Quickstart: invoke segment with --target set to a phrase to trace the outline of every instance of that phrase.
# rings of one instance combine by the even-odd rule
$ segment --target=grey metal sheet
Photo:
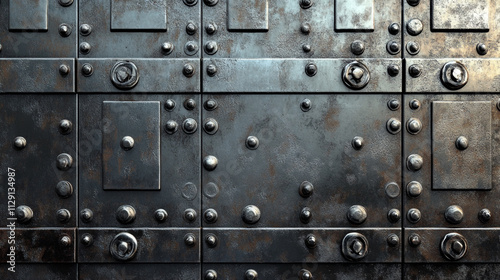
[[[125,265],[121,264],[110,264],[103,263],[99,264],[80,264],[78,268],[79,280],[93,280],[97,278],[114,279],[145,279],[158,280],[167,279],[190,280],[195,280],[202,279],[200,275],[200,264],[182,264],[178,263],[174,264],[154,264],[150,263],[146,264],[139,264],[129,263]]]
[[[114,31],[118,30],[123,31],[136,31],[140,30],[147,31],[166,31],[167,27],[167,0],[155,0],[151,1],[135,0],[111,0],[111,30]]]
[[[441,0],[432,0],[432,29],[439,31],[464,31],[468,30],[479,31],[489,31],[489,10],[490,0]]]
[[[441,264],[433,263],[427,263],[417,264],[413,263],[411,264],[405,264],[404,269],[404,279],[421,279],[423,278],[431,280],[447,279],[466,280],[496,279],[500,277],[500,264],[460,263],[445,263]]]
[[[268,31],[269,27],[268,20],[268,0],[228,0],[227,5],[227,21],[228,31]]]
[[[354,3],[349,0],[335,0],[335,29],[339,31],[374,31],[374,0],[361,0]]]
[[[24,31],[28,30],[47,31],[48,25],[47,14],[48,4],[48,0],[9,0],[9,31]]]

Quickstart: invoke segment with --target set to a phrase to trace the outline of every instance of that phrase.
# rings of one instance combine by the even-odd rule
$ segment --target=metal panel
[[[352,1],[346,0],[335,0],[335,29],[341,31],[374,31],[374,0],[365,0],[357,1],[354,5]]]
[[[354,60],[346,59],[313,59],[309,60],[297,59],[204,59],[203,64],[207,67],[215,66],[217,70],[214,76],[203,75],[203,92],[237,92],[241,93],[250,92],[402,92],[401,80],[403,75],[392,76],[388,74],[388,67],[394,65],[401,69],[402,65],[401,60],[393,59],[364,59],[359,61],[367,67],[371,78],[366,86],[361,89],[351,89],[344,84],[342,75],[345,67]],[[310,63],[314,64],[317,70],[312,77],[306,73],[306,68]]]
[[[141,101],[129,102],[103,101],[103,188],[110,190],[160,190],[160,101]],[[123,146],[122,142],[125,137],[131,137],[133,140],[133,148],[128,148]]]
[[[74,92],[75,88],[75,80],[74,75],[70,74],[75,70],[75,64],[73,59],[0,59],[0,92],[27,92],[40,93],[63,92]],[[68,74],[61,74],[60,69],[63,64],[70,69]]]
[[[77,264],[63,264],[59,263],[53,264],[48,263],[40,264],[16,264],[14,273],[8,270],[10,264],[5,264],[1,263],[0,266],[0,278],[5,279],[17,279],[21,280],[26,279],[53,280],[77,279]]]
[[[158,31],[166,31],[167,27],[167,0],[155,0],[151,1],[135,0],[111,0],[111,30],[115,31],[119,30],[123,31],[127,30]]]
[[[15,259],[16,263],[71,263],[76,261],[76,248],[75,241],[76,233],[75,229],[14,229],[15,237],[15,245],[7,244],[12,230],[3,228],[0,231],[0,261],[3,263],[9,262],[9,258],[8,254],[12,253],[12,246],[14,246]],[[64,237],[69,238],[70,244],[63,244],[60,240]]]
[[[48,25],[47,18],[48,0],[9,0],[9,30],[11,31],[32,30],[47,31]]]
[[[228,0],[227,5],[228,12],[227,13],[228,27],[228,31],[268,31],[269,27],[268,22],[268,0]]]
[[[500,265],[496,264],[485,264],[457,263],[453,264],[449,263],[442,264],[430,263],[428,264],[417,264],[405,265],[404,270],[404,279],[424,279],[435,280],[444,279],[469,280],[492,279],[496,279],[500,277]]]
[[[200,229],[129,229],[125,230],[115,229],[93,229],[79,228],[78,233],[78,240],[81,240],[84,234],[90,234],[94,242],[88,246],[80,246],[78,253],[78,263],[120,263],[110,253],[110,243],[116,235],[122,232],[126,232],[132,234],[137,240],[137,251],[133,257],[125,262],[130,263],[193,263],[200,262]],[[195,238],[195,244],[191,246],[185,244],[185,238],[187,234],[192,234]]]
[[[93,280],[98,278],[111,279],[144,279],[159,280],[166,279],[193,280],[202,279],[200,275],[200,264],[141,264],[127,263],[126,265],[120,264],[79,264],[79,280]]]
[[[400,226],[400,220],[392,224],[387,217],[388,211],[393,208],[400,209],[401,133],[390,134],[385,126],[390,119],[400,120],[401,111],[391,111],[387,105],[390,100],[400,100],[400,95],[204,95],[204,101],[213,100],[219,105],[212,111],[203,111],[204,122],[211,118],[218,122],[218,131],[212,135],[204,134],[202,155],[205,160],[208,155],[216,157],[218,163],[211,172],[212,162],[204,162],[203,181],[203,211],[212,208],[219,213],[216,223],[204,223],[205,227],[369,227],[377,226],[390,227]],[[345,216],[352,205],[364,206],[367,213],[367,220],[360,225],[350,223]],[[260,209],[261,217],[257,224],[246,224],[242,218],[242,211],[248,205],[255,205]],[[302,197],[299,193],[300,185],[307,180],[315,187],[311,197]],[[303,207],[309,207],[313,216],[308,223],[302,223],[299,217]],[[260,143],[256,150],[245,147],[248,136],[255,136]],[[353,148],[353,139],[357,136],[363,137],[361,150]],[[300,107],[305,98],[309,100],[310,110]]]
[[[491,102],[482,101],[462,102],[437,101],[432,103],[432,172],[433,180],[432,185],[433,189],[481,189],[486,190],[491,189],[491,114],[487,114],[491,108]],[[465,142],[461,144],[467,146],[460,146],[457,142],[461,136]]]
[[[490,0],[443,0],[432,0],[432,29],[439,31],[449,31],[447,30],[462,31],[470,30],[479,31],[489,31],[489,8]]]

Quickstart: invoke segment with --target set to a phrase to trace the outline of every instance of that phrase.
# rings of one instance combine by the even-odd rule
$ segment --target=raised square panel
[[[9,5],[9,30],[15,31],[16,30],[34,30],[47,31],[48,27],[47,11],[48,9],[48,0],[10,0]]]
[[[268,20],[268,0],[228,0],[227,4],[228,12],[227,10],[228,31],[269,31]]]
[[[489,31],[489,0],[432,0],[432,29],[437,31],[456,30],[466,30]]]
[[[149,30],[166,31],[167,19],[167,0],[151,0],[147,1],[141,0],[111,0],[111,30]]]
[[[491,103],[486,101],[455,102],[447,101],[432,102],[432,189],[467,189],[486,190],[492,188],[491,179],[492,170],[491,153]],[[466,148],[456,142],[461,137],[467,140],[468,144]]]
[[[374,5],[373,0],[359,0],[355,1],[349,0],[335,0],[335,29],[338,31],[374,31]]]

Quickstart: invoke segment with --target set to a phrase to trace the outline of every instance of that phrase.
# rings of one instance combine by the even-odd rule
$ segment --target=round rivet
[[[307,53],[311,52],[312,48],[311,49],[311,45],[307,44],[303,44],[305,45],[302,45],[302,48],[303,52]]]
[[[217,65],[212,64],[209,64],[206,69],[207,75],[211,77],[215,76],[218,70],[216,66]]]
[[[219,129],[218,123],[215,119],[211,118],[206,118],[203,125],[204,130],[207,134],[211,135],[215,134],[218,130],[218,127]]]
[[[205,53],[210,54],[208,55],[212,55],[218,52],[218,46],[217,42],[213,41],[208,41],[205,45]]]
[[[184,50],[186,54],[186,55],[191,56],[195,55],[198,51],[198,44],[194,41],[190,41],[185,44]]]
[[[215,110],[218,106],[218,104],[216,100],[212,99],[209,99],[204,102],[204,107],[207,111],[211,111]]]
[[[407,217],[408,221],[412,223],[416,223],[420,221],[421,217],[421,213],[418,209],[414,208],[410,208],[407,213]]]
[[[316,64],[312,63],[308,63],[305,68],[305,71],[308,76],[312,77],[316,75],[317,73],[318,68],[317,68]]]
[[[417,55],[420,51],[420,47],[419,43],[413,41],[409,41],[406,45],[406,49],[409,54],[412,55]]]
[[[389,234],[387,238],[387,242],[390,247],[395,247],[399,245],[399,236],[393,233],[392,233],[390,234]]]
[[[391,223],[395,223],[399,221],[401,217],[401,214],[399,210],[397,209],[392,209],[390,210],[389,210],[387,215],[388,219]]]
[[[173,120],[169,120],[165,125],[165,132],[169,134],[173,134],[178,130],[178,126],[177,122]]]
[[[69,210],[65,209],[59,209],[56,214],[56,216],[59,222],[63,223],[67,223],[70,219],[71,218],[71,214]]]
[[[360,55],[363,54],[364,50],[365,50],[365,46],[363,42],[359,40],[356,40],[352,42],[350,48],[352,53],[356,55]]]
[[[407,0],[407,3],[411,6],[417,6],[420,2],[420,0]]]
[[[311,100],[307,99],[305,99],[301,102],[300,107],[303,112],[306,112],[310,110],[312,106],[312,104]]]
[[[342,252],[345,258],[351,261],[357,261],[363,258],[368,254],[368,250],[369,246],[368,241],[365,236],[359,233],[349,233],[343,238],[342,243]]]
[[[420,101],[416,99],[412,99],[409,103],[409,105],[410,109],[415,110],[419,109],[421,105]]]
[[[399,75],[400,69],[399,65],[392,64],[388,66],[387,69],[388,74],[392,77],[395,77]]]
[[[15,138],[13,143],[15,148],[20,149],[22,149],[26,147],[27,143],[26,139],[23,137],[21,136],[19,136]]]
[[[414,78],[415,78],[419,77],[422,73],[423,69],[423,66],[418,64],[414,64],[409,66],[409,75]]]
[[[311,280],[313,279],[313,275],[312,274],[309,270],[305,269],[301,269],[298,274],[299,280]]]
[[[73,161],[72,157],[68,154],[67,153],[63,153],[59,155],[58,155],[56,159],[56,164],[57,168],[64,171],[68,170],[72,167]]]
[[[165,222],[168,217],[168,213],[163,209],[157,209],[154,214],[155,220],[158,222]]]
[[[184,4],[188,6],[193,6],[197,4],[198,2],[198,0],[183,0]]]
[[[409,133],[414,135],[419,133],[422,129],[422,124],[420,120],[416,118],[410,118],[407,122],[406,126],[407,130]]]
[[[365,207],[364,207],[360,205],[354,205],[350,207],[347,213],[347,218],[349,221],[350,222],[354,224],[362,224],[367,218],[367,213]]]
[[[389,25],[388,30],[391,35],[397,35],[400,31],[400,27],[399,23],[393,23]]]
[[[396,41],[389,41],[386,46],[388,53],[394,55],[399,53],[400,51],[400,44]]]
[[[135,208],[129,205],[121,205],[117,210],[115,215],[118,222],[122,223],[123,224],[127,224],[131,223],[135,220],[136,216],[136,212]]]
[[[213,248],[217,246],[218,240],[218,238],[213,234],[207,234],[205,241],[207,245],[209,248]]]
[[[421,169],[423,165],[423,159],[420,155],[416,154],[412,154],[408,156],[406,164],[409,171],[417,171]]]
[[[468,140],[467,138],[463,136],[459,136],[455,142],[456,148],[460,150],[466,150],[468,147]]]
[[[196,245],[196,238],[194,234],[190,233],[189,233],[185,235],[184,240],[185,244],[189,247],[192,247]]]
[[[476,46],[477,53],[480,55],[486,55],[488,53],[488,49],[486,45],[483,43],[478,43]]]
[[[0,53],[2,50],[3,46],[0,44]]]
[[[254,136],[249,136],[246,140],[245,144],[248,149],[253,150],[257,149],[259,147],[259,143],[260,143],[258,138]]]
[[[460,206],[456,205],[451,205],[445,210],[445,214],[444,214],[446,221],[452,224],[458,224],[462,222],[464,215],[463,210]]]
[[[64,119],[60,121],[59,126],[59,132],[64,135],[71,133],[73,126],[72,122],[66,119]]]
[[[204,3],[209,6],[213,6],[217,4],[218,2],[218,0],[204,0]]]
[[[418,234],[414,233],[413,233],[408,237],[408,241],[410,245],[410,246],[415,247],[419,246],[421,243],[421,238]]]
[[[211,209],[207,209],[204,213],[204,218],[206,222],[211,224],[216,222],[218,219],[218,215],[216,211],[217,210]]]
[[[371,77],[370,72],[367,67],[367,66],[360,62],[355,61],[348,64],[344,67],[342,74],[342,79],[344,83],[347,87],[351,89],[358,90],[363,89],[369,82]]]
[[[309,223],[312,217],[312,213],[310,208],[306,207],[305,207],[301,210],[299,218],[301,222],[305,224]]]
[[[126,137],[123,137],[120,143],[120,144],[122,148],[123,149],[127,151],[132,149],[134,146],[135,142],[133,138],[129,136],[124,136]]]
[[[56,186],[56,192],[58,196],[62,198],[66,198],[70,197],[73,193],[73,187],[71,183],[67,181],[60,181]]]
[[[204,279],[207,280],[217,280],[217,272],[213,270],[208,270],[205,272],[205,276]],[[205,3],[209,1],[211,0],[205,0]]]
[[[301,8],[306,9],[310,8],[313,4],[313,0],[299,0],[300,2],[299,1]]]
[[[411,197],[418,197],[421,193],[423,189],[422,185],[418,182],[417,181],[413,181],[407,184],[407,195]]]
[[[161,50],[164,55],[168,55],[172,53],[175,47],[174,46],[171,42],[164,42],[161,46]]]
[[[182,127],[184,132],[188,134],[190,134],[194,133],[197,129],[197,123],[194,119],[190,118],[184,119]]]
[[[391,198],[395,198],[399,196],[400,194],[400,188],[398,184],[394,182],[392,182],[387,184],[386,183],[385,189],[386,195]]]
[[[207,34],[212,35],[216,33],[218,28],[218,26],[214,23],[208,23],[205,28],[205,29],[207,33]]]
[[[190,98],[184,101],[184,106],[186,110],[194,110],[196,108],[197,104],[197,103],[194,99]]]
[[[169,99],[165,101],[164,106],[165,110],[170,111],[171,111],[175,108],[176,104],[175,100]]]
[[[59,66],[59,73],[63,76],[67,76],[70,72],[70,67],[67,65],[63,64]]]
[[[190,21],[189,21],[186,26],[186,33],[189,35],[194,35],[198,29],[198,28],[194,22]]]
[[[183,72],[184,76],[189,77],[187,78],[194,76],[195,72],[196,72],[195,67],[190,63],[186,63],[183,68]]]
[[[193,209],[189,208],[184,211],[184,219],[189,222],[194,222],[196,220],[197,216],[197,212]]]
[[[83,54],[88,54],[91,50],[91,46],[90,44],[86,42],[82,42],[79,47],[80,52]]]
[[[310,197],[313,193],[314,192],[314,188],[313,184],[307,181],[305,181],[301,183],[299,187],[299,193],[302,197],[306,198]]]
[[[64,7],[67,7],[72,5],[73,4],[73,0],[58,0],[59,4]]]
[[[120,61],[115,64],[111,70],[111,80],[114,86],[119,89],[126,90],[134,88],[138,83],[140,79],[140,75],[139,71],[137,67],[134,63],[127,61]]]
[[[72,27],[69,25],[65,23],[59,25],[58,31],[61,37],[67,37],[71,35],[72,31]]]
[[[400,106],[400,101],[396,99],[393,99],[389,100],[387,104],[389,108],[391,111],[395,111],[399,110]]]
[[[468,248],[468,243],[464,236],[460,234],[456,233],[447,233],[441,242],[441,251],[446,259],[454,261],[459,260],[464,257],[467,252]]]
[[[83,209],[80,213],[80,217],[83,223],[89,223],[93,218],[93,211],[89,209]]]
[[[72,242],[71,243],[71,238],[67,235],[65,234],[61,236],[59,240],[59,244],[64,247],[68,247],[70,246]]]
[[[245,273],[245,279],[248,280],[253,280],[258,279],[258,274],[255,270],[251,269],[248,269]]]
[[[92,29],[91,25],[87,24],[82,24],[80,27],[80,34],[83,36],[87,36],[91,34],[92,30]]]
[[[83,75],[83,76],[88,77],[92,75],[93,73],[93,66],[90,64],[87,63],[83,65],[81,70]]]
[[[309,248],[311,249],[316,247],[317,245],[317,243],[316,238],[314,234],[310,234],[306,237],[305,241],[305,245]]]
[[[484,223],[488,222],[491,218],[492,215],[491,214],[490,210],[485,208],[486,209],[481,209],[478,214],[478,217],[481,222]]]
[[[422,31],[423,30],[423,26],[422,22],[418,19],[412,19],[407,22],[406,27],[409,35],[415,36],[419,35]]]
[[[401,123],[398,119],[394,118],[392,118],[387,121],[386,127],[389,133],[394,134],[396,134],[400,132],[401,128]]]
[[[361,150],[364,144],[364,139],[362,137],[358,136],[357,136],[353,138],[351,142],[352,147],[356,150]]]
[[[441,71],[441,81],[443,85],[447,88],[451,90],[456,90],[460,89],[466,85],[468,81],[468,71],[465,65],[457,61],[447,62],[442,68]]]
[[[21,205],[22,206],[18,206],[15,211],[16,217],[18,222],[22,224],[28,223],[33,217],[33,212],[31,208],[29,206]]]
[[[253,224],[257,223],[260,219],[261,215],[260,209],[256,206],[252,205],[249,205],[245,207],[242,212],[242,219],[245,223],[249,224]]]
[[[90,234],[86,233],[82,235],[81,243],[85,246],[87,247],[93,244],[93,236]]]
[[[208,171],[211,171],[215,170],[218,164],[218,160],[215,156],[209,155],[204,158],[203,163],[204,168]]]
[[[311,31],[311,27],[309,23],[306,22],[301,24],[300,31],[304,34],[309,34]]]

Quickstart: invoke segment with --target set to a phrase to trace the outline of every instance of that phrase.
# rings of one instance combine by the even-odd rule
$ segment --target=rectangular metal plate
[[[36,263],[22,264],[16,263],[14,273],[7,269],[11,266],[7,263],[2,263],[0,266],[0,279],[26,279],[49,280],[77,280],[77,264],[46,263]]]
[[[166,31],[167,25],[167,0],[151,0],[147,1],[141,0],[111,0],[111,30],[119,30],[124,31],[129,30],[133,30],[137,31],[141,30],[146,31]]]
[[[103,189],[112,190],[160,190],[160,104],[158,101],[103,101]],[[134,144],[133,148],[126,150],[121,145],[122,138],[127,136],[132,137]]]
[[[350,0],[335,0],[335,29],[339,31],[374,31],[374,0],[358,0],[354,2]]]
[[[490,0],[433,0],[431,13],[432,17],[432,29],[436,31],[489,31],[489,10]]]
[[[439,280],[443,279],[466,280],[496,279],[500,279],[500,264],[463,263],[458,262],[454,264],[450,263],[444,263],[440,264],[434,263],[426,263],[418,264],[414,263],[410,264],[405,264],[404,269],[404,275],[403,279],[416,279]]]
[[[173,264],[153,264],[149,263],[145,264],[136,264],[132,263],[122,264],[103,264],[80,264],[78,268],[79,274],[78,272],[79,280],[110,279],[146,279],[155,280],[168,279],[191,280],[204,279],[200,274],[200,264],[183,264],[179,263]]]
[[[47,14],[48,6],[48,0],[9,0],[9,30],[14,31],[23,31],[30,30],[47,31],[48,25],[48,18]]]
[[[229,31],[268,31],[269,28],[268,23],[268,0],[227,0],[227,22]]]
[[[432,103],[432,174],[433,178],[432,185],[432,189],[452,189],[487,190],[492,188],[491,181],[492,164],[491,159],[491,102],[485,101],[452,102],[448,101],[436,101]],[[468,138],[468,148],[464,150],[459,150],[456,146],[456,139],[461,136]]]

